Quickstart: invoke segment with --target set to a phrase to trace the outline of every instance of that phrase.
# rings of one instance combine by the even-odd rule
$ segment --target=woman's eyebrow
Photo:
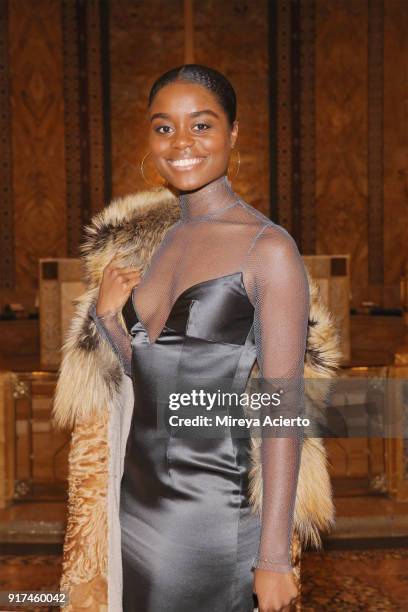
[[[213,116],[218,119],[219,119],[219,115],[217,113],[210,109],[206,109],[199,111],[195,111],[189,114],[190,117],[196,117],[203,114],[208,114]],[[171,119],[170,115],[169,115],[165,113],[155,113],[150,117],[150,121],[152,121],[156,118]]]
[[[196,117],[202,114],[209,114],[213,116],[218,119],[219,117],[219,115],[217,113],[210,109],[205,109],[201,111],[197,111],[190,113],[191,118],[192,117]]]

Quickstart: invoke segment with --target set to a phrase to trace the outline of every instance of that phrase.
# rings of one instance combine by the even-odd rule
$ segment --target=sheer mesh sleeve
[[[259,382],[260,391],[279,392],[280,404],[262,409],[262,416],[295,418],[303,414],[304,383],[303,376],[309,306],[309,287],[303,261],[294,240],[284,228],[275,225],[264,227],[251,251],[247,273],[247,282],[254,307],[254,322],[258,364],[260,369]],[[277,429],[261,427],[261,453],[263,492],[260,545],[257,556],[253,562],[252,567],[280,572],[291,572],[290,546],[292,537],[294,509],[303,438],[303,431],[298,422],[295,426]]]
[[[93,301],[88,311],[90,316],[95,322],[97,328],[101,336],[108,342],[119,359],[124,373],[131,378],[131,337],[122,327],[118,319],[119,313],[109,313],[99,317],[96,312],[96,305]]]

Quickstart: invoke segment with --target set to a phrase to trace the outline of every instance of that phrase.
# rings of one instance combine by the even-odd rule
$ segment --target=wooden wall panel
[[[4,1],[0,3],[0,128],[1,135],[0,140],[0,188],[1,192],[0,203],[0,289],[12,289],[15,283],[15,260],[14,237],[14,211],[12,185],[12,160],[11,135],[10,80],[9,47],[8,22],[8,2]]]
[[[364,0],[330,2],[326,0],[316,0],[316,213],[317,221],[316,254],[351,253],[352,300],[354,305],[360,305],[361,301],[368,298],[368,281],[367,264],[368,252],[367,229],[367,80],[367,45],[368,3]]]
[[[408,4],[403,0],[386,0],[384,15],[384,124],[384,277],[384,304],[394,306],[399,304],[399,280],[403,265],[408,259],[408,36]]]
[[[89,182],[84,183],[84,168],[89,165],[89,142],[87,125],[88,111],[88,97],[84,95],[83,82],[86,89],[87,72],[86,67],[82,65],[82,71],[80,63],[86,55],[87,41],[84,36],[86,29],[84,22],[85,13],[84,6],[75,0],[62,0],[63,60],[64,133],[66,165],[65,169],[66,181],[66,220],[67,254],[72,257],[78,257],[78,245],[81,239],[81,234],[84,217],[82,213],[83,206],[89,210]]]
[[[368,110],[367,158],[368,190],[367,213],[368,255],[368,283],[376,287],[376,293],[381,295],[381,290],[384,280],[384,265],[383,212],[384,205],[383,198],[383,93],[384,89],[383,72],[384,14],[383,0],[370,0],[368,7]]]
[[[38,258],[64,256],[66,249],[65,212],[64,104],[63,106],[61,7],[59,0],[26,0],[22,2],[9,2],[9,32],[10,46],[9,51],[12,74],[11,84],[13,168],[13,175],[16,276],[16,286],[13,292],[3,294],[3,298],[9,296],[33,308],[34,296],[38,286]]]
[[[315,250],[316,231],[315,212],[315,90],[314,83],[315,61],[315,0],[280,0],[274,7],[274,13],[269,23],[270,51],[269,62],[270,83],[275,79],[275,88],[271,87],[269,100],[271,123],[270,139],[271,143],[270,155],[271,193],[271,218],[290,232],[302,254],[313,254]]]
[[[215,0],[204,0],[194,3],[195,47],[195,61],[220,70],[230,79],[237,93],[239,130],[237,145],[240,153],[241,163],[239,174],[233,185],[245,200],[269,216],[269,127],[268,104],[268,31],[267,0],[252,2],[238,0],[226,0],[222,2]]]
[[[183,0],[173,0],[169,3],[165,0],[145,0],[134,2],[127,0],[114,0],[110,5],[110,61],[111,83],[111,127],[112,149],[112,190],[115,197],[133,192],[148,186],[144,182],[139,170],[140,163],[147,150],[147,138],[149,125],[147,118],[147,99],[150,88],[156,78],[166,71],[183,63],[184,50]]]
[[[89,109],[89,149],[90,161],[89,165],[90,203],[90,213],[93,214],[101,209],[106,202],[107,195],[105,191],[104,156],[103,106],[105,102],[103,98],[101,58],[101,43],[100,4],[99,0],[86,0],[87,12],[87,28],[88,50],[87,61]]]
[[[407,257],[408,193],[408,129],[406,104],[408,3],[404,0],[307,0],[256,0],[194,0],[193,5],[193,61],[216,67],[229,76],[237,91],[241,169],[234,186],[246,200],[290,229],[304,254],[351,253],[351,279],[353,306],[369,299],[396,308],[399,304],[399,275]],[[185,62],[184,0],[16,0],[2,1],[0,19],[1,90],[0,94],[2,133],[1,201],[0,206],[2,248],[0,302],[18,301],[32,309],[38,285],[37,258],[75,255],[82,224],[110,198],[146,187],[139,171],[140,162],[147,149],[147,96],[152,83],[161,73]],[[71,17],[71,29],[62,26],[67,7]]]
[[[79,245],[83,239],[83,229],[94,213],[101,209],[107,200],[105,192],[103,113],[103,98],[101,60],[100,3],[96,0],[61,0],[63,32],[63,72],[65,119],[66,180],[67,238],[67,255],[76,258],[79,254]]]
[[[28,0],[24,2],[9,0],[1,3],[0,22],[0,52],[3,69],[0,74],[2,81],[1,116],[4,126],[1,148],[3,162],[1,173],[3,195],[0,211],[2,218],[1,231],[2,253],[0,300],[2,305],[7,302],[21,302],[27,309],[33,309],[38,287],[38,257],[77,256],[84,223],[105,204],[104,140],[102,115],[103,105],[99,0]]]
[[[316,250],[316,209],[315,192],[316,178],[315,173],[316,155],[315,130],[316,120],[315,113],[316,109],[315,94],[315,20],[316,13],[315,0],[308,0],[308,2],[300,2],[299,17],[299,70],[293,74],[294,80],[299,79],[299,96],[300,100],[299,129],[299,198],[300,211],[297,216],[298,222],[299,248],[303,254],[314,254]]]
[[[276,52],[277,56],[277,92],[276,101],[271,100],[270,104],[276,107],[277,124],[276,147],[277,182],[276,187],[276,215],[273,220],[283,226],[293,235],[293,200],[292,196],[293,176],[293,157],[292,153],[293,131],[292,117],[293,99],[293,93],[291,77],[291,0],[283,0],[278,3],[276,12],[277,32]]]

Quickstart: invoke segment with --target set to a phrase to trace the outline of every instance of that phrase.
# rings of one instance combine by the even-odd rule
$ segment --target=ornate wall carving
[[[367,217],[368,227],[368,281],[374,284],[382,284],[384,280],[383,213],[383,85],[384,9],[382,0],[371,0],[368,5],[368,140],[367,144],[368,160],[368,213]]]
[[[0,183],[1,187],[0,208],[0,288],[9,289],[13,288],[15,280],[14,220],[14,211],[12,185],[12,166],[10,94],[8,15],[8,2],[0,2],[0,129],[1,133],[0,142]]]
[[[60,3],[46,0],[28,0],[24,2],[8,1],[9,56],[11,80],[10,84],[12,149],[12,182],[14,215],[15,271],[15,286],[1,295],[33,307],[35,293],[38,286],[38,259],[44,255],[55,257],[64,256],[66,252],[67,238],[65,229],[66,199],[63,105],[63,80],[61,13]]]
[[[316,254],[351,253],[352,296],[354,305],[360,304],[362,300],[367,299],[368,270],[367,207],[368,185],[367,169],[368,93],[368,36],[368,3],[360,0],[351,3],[347,0],[332,2],[325,0],[316,0],[316,219]]]
[[[276,126],[276,137],[271,135],[276,150],[276,188],[271,184],[271,198],[276,199],[276,203],[271,203],[271,217],[286,228],[294,237],[302,254],[313,254],[315,250],[315,94],[314,82],[315,62],[314,46],[315,40],[315,0],[304,2],[297,0],[280,0],[276,5],[274,15],[275,27],[270,19],[270,30],[276,32],[276,45],[270,49],[270,78],[273,78],[272,67],[276,67],[276,102],[273,98],[273,92],[269,102],[277,117],[273,122]],[[272,168],[271,175],[275,174]]]
[[[103,93],[101,79],[101,38],[100,5],[96,0],[62,0],[62,25],[63,35],[65,134],[67,201],[67,256],[78,257],[78,247],[82,240],[82,228],[89,220],[93,213],[100,209],[105,203],[104,181],[105,182],[103,118]]]
[[[234,185],[244,198],[287,228],[294,236],[303,255],[350,253],[353,306],[370,299],[394,307],[399,305],[399,275],[407,254],[408,143],[406,100],[401,93],[407,50],[408,4],[403,0],[337,0],[280,0],[276,2],[239,0],[203,0],[192,2],[194,61],[218,68],[230,77],[237,91],[239,103],[241,171]],[[2,128],[0,173],[2,194],[0,205],[1,225],[0,302],[19,301],[32,309],[38,285],[37,260],[42,257],[76,256],[84,223],[110,199],[145,187],[138,165],[147,149],[147,94],[154,79],[164,71],[184,62],[184,0],[110,0],[10,0],[0,3],[0,120]]]
[[[384,281],[383,290],[385,303],[389,305],[399,304],[399,281],[403,266],[408,257],[407,229],[408,225],[408,109],[406,88],[407,72],[408,40],[406,34],[408,30],[408,8],[406,2],[399,0],[386,0],[384,7],[384,101],[383,137],[384,221]]]

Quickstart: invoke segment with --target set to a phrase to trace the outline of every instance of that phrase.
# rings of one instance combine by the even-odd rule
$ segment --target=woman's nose
[[[173,143],[174,148],[179,149],[183,149],[187,147],[191,147],[194,143],[194,140],[191,134],[185,131],[178,131],[180,132],[176,132],[174,136]]]

